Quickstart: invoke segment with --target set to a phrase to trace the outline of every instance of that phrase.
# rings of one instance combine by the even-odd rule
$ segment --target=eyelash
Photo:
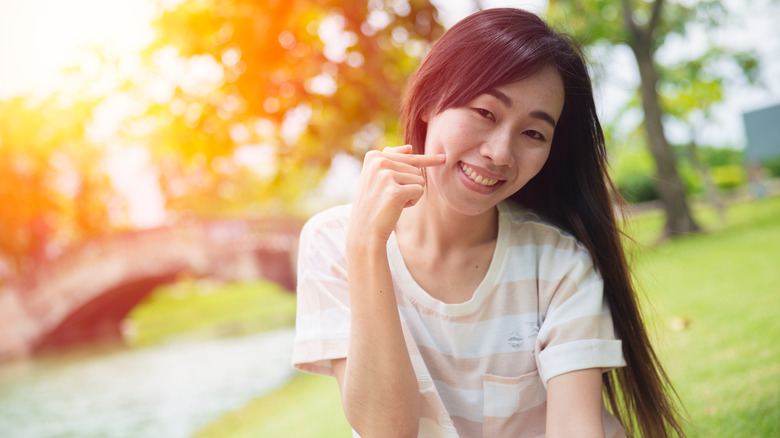
[[[492,121],[495,121],[495,115],[491,112],[485,109],[481,108],[474,108],[474,109],[479,115]]]
[[[481,116],[492,121],[496,121],[495,116],[492,112],[482,108],[474,108],[474,111],[478,113]],[[544,141],[545,139],[544,135],[543,135],[537,131],[533,130],[528,130],[523,133],[534,140],[540,141]]]
[[[546,140],[545,139],[544,135],[543,135],[537,131],[532,130],[528,130],[524,132],[524,133],[534,140],[542,141]]]

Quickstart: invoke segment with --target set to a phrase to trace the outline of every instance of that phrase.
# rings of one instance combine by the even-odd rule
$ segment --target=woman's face
[[[425,154],[446,154],[446,164],[426,169],[429,195],[437,194],[452,209],[465,215],[475,215],[486,211],[516,192],[538,173],[548,158],[556,124],[560,117],[564,102],[563,80],[554,68],[548,67],[532,77],[498,87],[478,96],[464,106],[445,110],[433,116],[423,118],[428,124],[425,147]]]

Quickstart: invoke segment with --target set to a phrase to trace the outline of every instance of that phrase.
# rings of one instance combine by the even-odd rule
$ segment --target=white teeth
[[[492,179],[486,178],[481,175],[477,174],[474,170],[464,163],[461,163],[461,167],[465,174],[471,179],[477,183],[484,186],[491,186],[495,185],[498,181],[497,179]]]

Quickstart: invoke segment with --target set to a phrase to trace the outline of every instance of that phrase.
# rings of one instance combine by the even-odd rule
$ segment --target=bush
[[[741,186],[747,182],[746,172],[743,166],[734,164],[730,165],[715,166],[710,169],[713,182],[719,189],[729,189]]]
[[[611,176],[620,194],[630,203],[643,202],[658,199],[655,177],[655,167],[651,154],[645,149],[637,149],[639,150],[623,151],[614,157],[612,161]]]
[[[767,160],[762,163],[762,165],[769,173],[773,177],[780,177],[780,156],[776,156]]]
[[[630,203],[645,202],[658,199],[658,195],[654,177],[653,176],[640,173],[623,175],[619,180],[615,181],[616,188],[626,201]]]
[[[745,155],[744,150],[737,150],[732,148],[726,147],[699,146],[697,149],[699,161],[705,166],[709,168],[713,168],[718,166],[731,165],[744,165],[745,159]]]
[[[658,199],[657,183],[653,159],[649,151],[643,148],[622,151],[611,158],[613,166],[611,176],[618,190],[627,201],[632,203],[649,201]],[[747,182],[747,176],[744,167],[744,151],[721,147],[699,146],[698,151],[698,157],[702,164],[709,169],[714,183],[721,189],[729,189],[741,186]],[[698,171],[694,168],[689,159],[687,146],[673,146],[677,161],[677,169],[687,194],[700,194],[703,190],[703,181]],[[780,176],[780,156],[763,164],[773,176]]]
[[[646,202],[658,199],[657,180],[654,161],[649,151],[643,149],[624,153],[616,157],[611,175],[618,191],[630,203]],[[698,174],[692,167],[688,161],[680,159],[677,168],[687,194],[701,193],[703,187],[701,179]]]

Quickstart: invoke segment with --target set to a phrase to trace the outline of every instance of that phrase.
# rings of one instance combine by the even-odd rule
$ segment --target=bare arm
[[[418,167],[442,164],[445,158],[411,155],[411,147],[400,147],[381,153],[372,153],[366,157],[357,196],[353,205],[347,240],[347,257],[351,318],[350,342],[347,358],[333,361],[333,367],[340,387],[345,415],[354,429],[364,438],[393,436],[404,437],[416,436],[419,423],[420,400],[418,384],[405,343],[386,251],[386,243],[403,209],[417,202],[424,192],[424,183]]]
[[[547,393],[547,413],[546,436],[551,438],[576,436],[581,438],[604,437],[602,418],[602,370],[597,368],[569,372],[549,379]]]

